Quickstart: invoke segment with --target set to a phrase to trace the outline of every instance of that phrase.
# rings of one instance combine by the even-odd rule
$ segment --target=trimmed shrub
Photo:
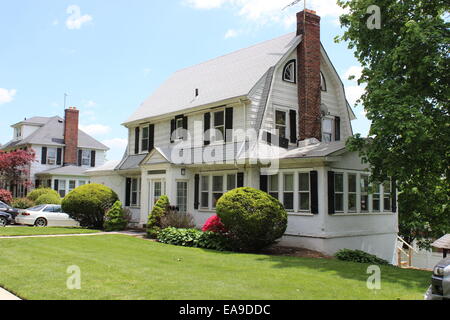
[[[233,244],[234,250],[238,251],[253,252],[258,251],[266,247],[271,245],[284,235],[287,227],[287,213],[282,204],[276,199],[262,191],[251,188],[238,188],[227,193],[221,197],[217,203],[216,211],[224,225],[228,230],[228,235],[231,239]]]
[[[50,193],[46,193],[48,194],[43,194],[40,196],[38,198],[35,202],[36,205],[49,204],[51,204],[60,205],[62,200],[58,193],[57,195]]]
[[[205,222],[205,223],[202,229],[203,232],[209,232],[220,233],[224,234],[228,232],[221,220],[219,216],[215,215],[211,217]]]
[[[365,252],[364,251],[356,250],[343,249],[338,252],[335,256],[340,260],[345,261],[368,264],[383,265],[389,265],[389,262],[378,257]]]
[[[192,215],[188,213],[181,213],[175,210],[168,210],[170,211],[160,218],[161,224],[161,229],[163,229],[171,227],[182,229],[190,229],[195,228],[195,224],[194,219]]]
[[[167,228],[158,232],[157,238],[159,242],[172,245],[188,247],[192,247],[201,248],[219,251],[226,251],[232,249],[229,240],[224,236],[220,234],[211,232],[203,232],[199,230],[195,229],[187,229]]]
[[[161,218],[167,214],[169,210],[170,205],[169,198],[165,195],[160,197],[160,198],[156,203],[151,213],[150,213],[147,225],[147,231],[148,237],[154,239],[157,237],[158,233],[161,229]]]
[[[43,195],[50,194],[55,196],[56,197],[60,197],[59,193],[56,191],[50,188],[37,188],[30,192],[27,196],[28,199],[35,202]]]
[[[27,209],[35,206],[35,202],[30,200],[27,198],[15,198],[17,199],[13,199],[13,200],[10,205],[11,205],[11,207],[18,209]]]
[[[104,224],[104,230],[107,231],[123,231],[127,227],[128,223],[125,216],[125,212],[120,201],[116,201],[113,206],[106,214]]]
[[[10,204],[12,202],[13,198],[11,192],[7,190],[1,189],[0,190],[0,201],[5,202],[3,203]]]
[[[105,213],[113,206],[115,202],[119,200],[117,194],[112,189],[100,184],[91,184],[87,185],[84,185],[77,188],[70,192],[62,201],[62,210],[67,213],[75,220],[79,222],[82,227],[86,227],[99,229],[103,228]]]

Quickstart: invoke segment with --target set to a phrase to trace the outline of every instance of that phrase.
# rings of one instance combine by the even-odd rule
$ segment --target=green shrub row
[[[231,250],[231,245],[228,239],[224,236],[220,234],[211,232],[203,232],[199,230],[195,229],[179,229],[171,227],[162,230],[158,232],[157,237],[158,241],[165,244],[188,247],[192,247],[215,250],[218,251],[227,251]]]
[[[341,250],[335,255],[339,260],[352,262],[369,264],[382,265],[389,265],[389,262],[378,257],[365,252],[364,251],[356,250],[342,249],[344,250]]]

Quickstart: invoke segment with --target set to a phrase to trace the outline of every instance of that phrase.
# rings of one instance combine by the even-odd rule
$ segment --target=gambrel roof
[[[300,38],[293,33],[289,34],[216,58],[194,66],[177,71],[150,96],[125,123],[130,123],[140,120],[160,116],[194,108],[229,99],[247,96],[252,89],[270,68],[276,65]],[[196,88],[199,95],[195,97]]]

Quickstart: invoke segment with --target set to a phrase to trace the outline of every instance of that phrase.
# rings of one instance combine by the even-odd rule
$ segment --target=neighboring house
[[[288,230],[281,243],[313,249],[332,255],[341,248],[360,249],[394,262],[398,224],[396,187],[390,182],[375,186],[373,195],[369,191],[369,171],[357,154],[346,151],[345,142],[353,134],[351,122],[355,117],[346,99],[343,85],[320,41],[320,17],[310,10],[297,14],[298,31],[179,71],[172,75],[123,125],[129,130],[129,143],[123,159],[116,167],[112,165],[88,171],[92,181],[112,186],[124,203],[133,213],[133,220],[136,225],[144,226],[155,202],[162,195],[168,195],[172,204],[193,215],[199,226],[215,212],[216,202],[224,193],[237,187],[248,186],[268,192],[282,202],[289,214]]]
[[[74,108],[65,109],[65,119],[58,117],[33,117],[12,125],[14,132],[13,140],[2,146],[2,150],[8,151],[20,149],[33,149],[36,154],[36,159],[29,168],[29,176],[24,178],[31,183],[33,187],[27,188],[23,186],[4,186],[12,191],[15,197],[24,197],[32,188],[43,187],[49,187],[59,192],[62,197],[72,190],[81,185],[89,183],[89,177],[84,173],[88,170],[104,164],[108,148],[104,145],[79,129],[79,111]]]

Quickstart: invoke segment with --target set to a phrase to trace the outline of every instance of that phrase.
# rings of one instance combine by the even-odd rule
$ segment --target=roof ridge
[[[295,34],[295,32],[290,32],[280,36],[260,42],[254,44],[250,46],[233,51],[226,54],[221,55],[207,60],[196,64],[179,69],[173,73],[178,73],[185,70],[195,67],[197,67],[210,62],[223,58],[230,55],[235,54],[242,51],[254,48],[254,47],[259,46],[278,39],[289,36],[290,35]]]

